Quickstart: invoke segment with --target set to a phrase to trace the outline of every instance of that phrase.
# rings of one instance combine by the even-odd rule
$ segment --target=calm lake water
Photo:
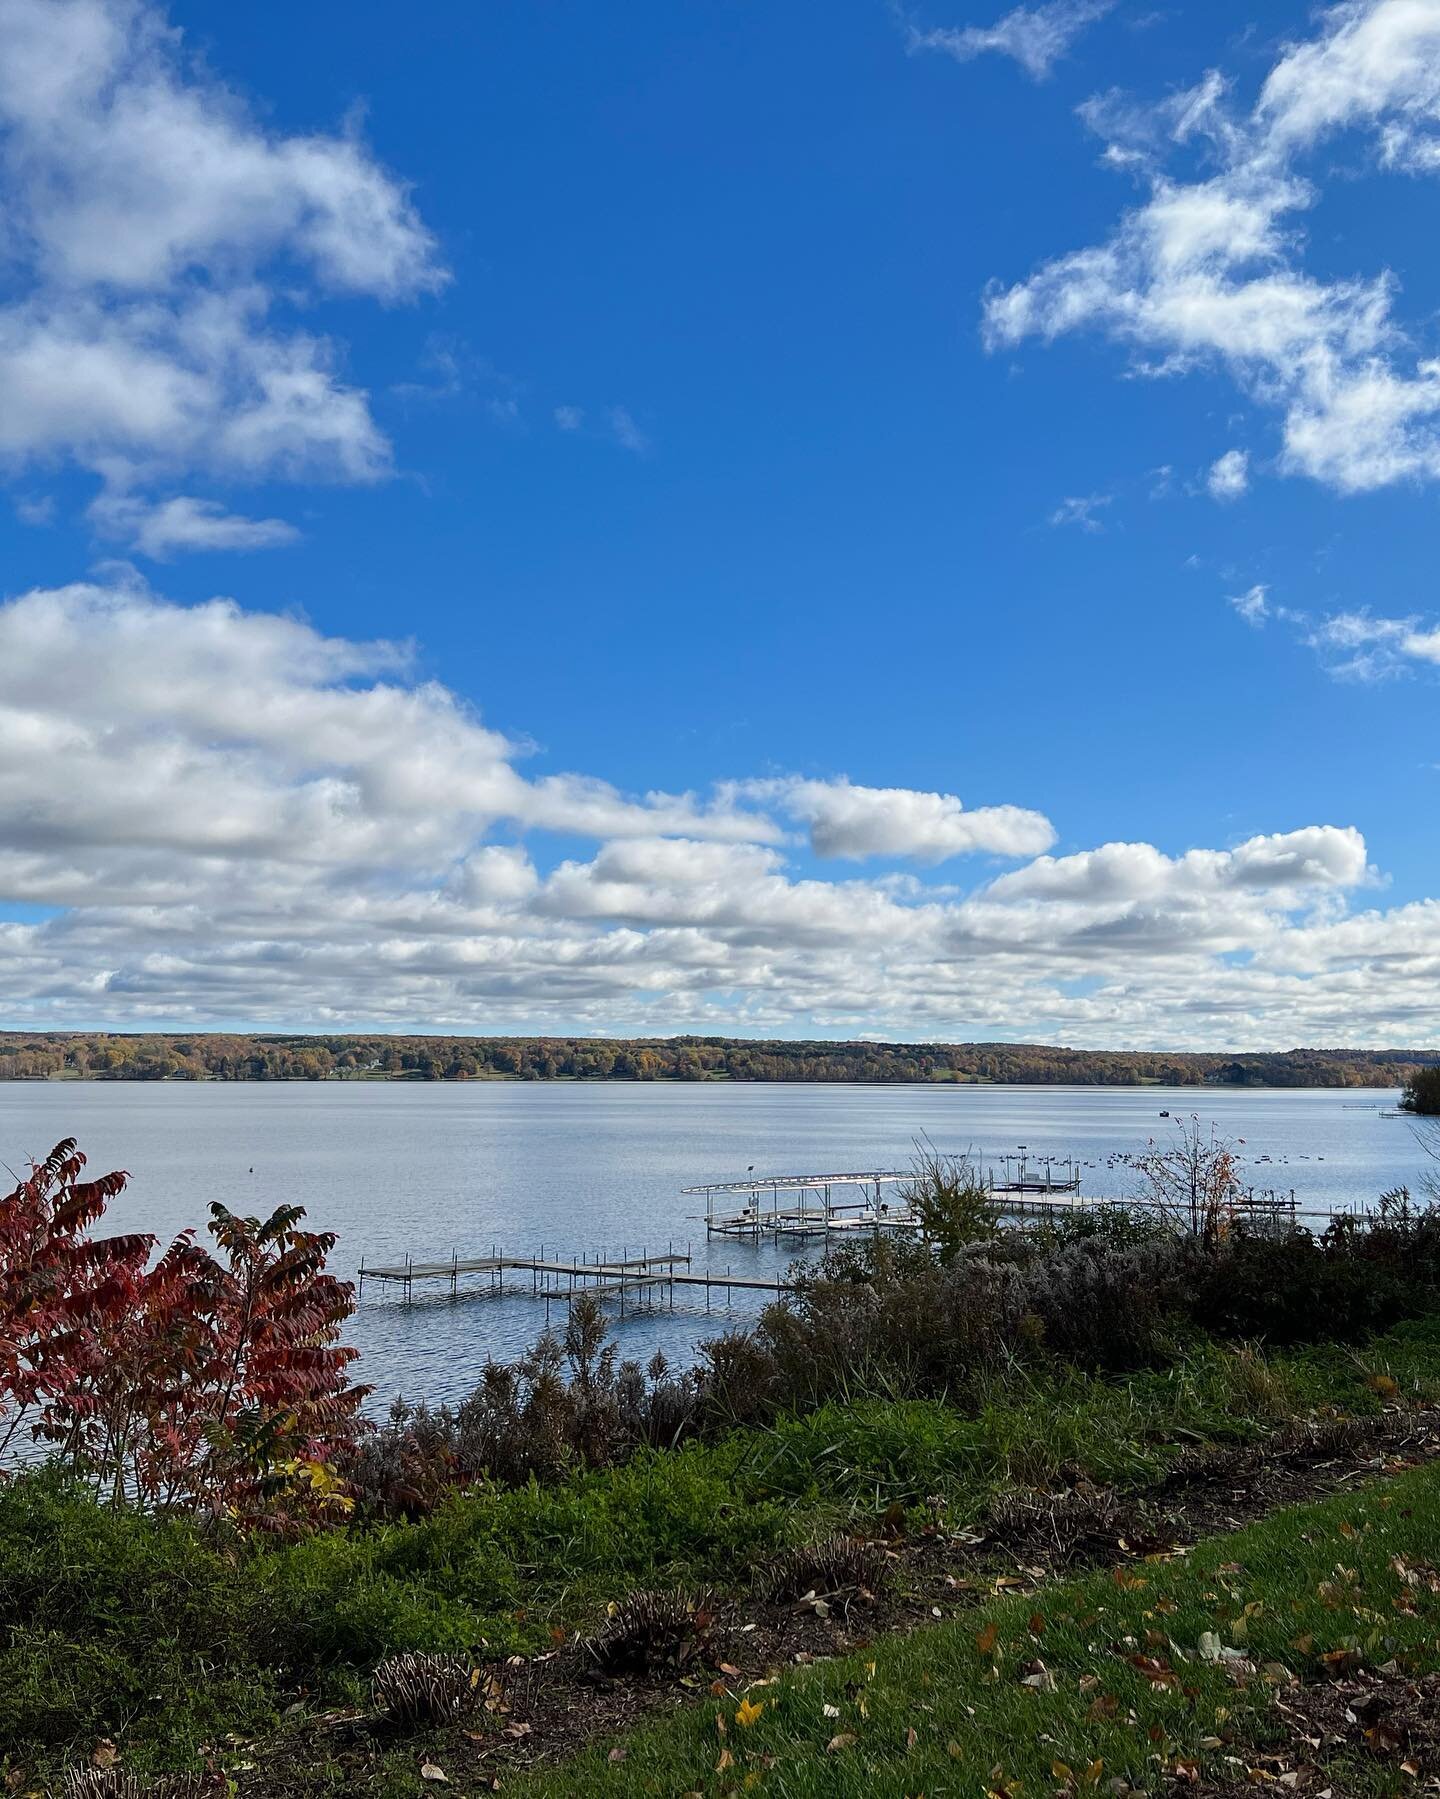
[[[975,1149],[989,1162],[1024,1142],[1032,1154],[1073,1155],[1085,1163],[1084,1191],[1123,1197],[1128,1176],[1109,1161],[1170,1130],[1158,1113],[1195,1114],[1245,1143],[1256,1185],[1296,1189],[1300,1205],[1336,1209],[1368,1202],[1387,1187],[1415,1181],[1427,1162],[1405,1121],[1380,1117],[1394,1092],[775,1085],[294,1083],[290,1084],[0,1083],[0,1157],[14,1170],[67,1134],[77,1137],[93,1172],[126,1167],[132,1185],[110,1214],[114,1229],[148,1229],[164,1237],[204,1222],[210,1200],[247,1213],[298,1202],[312,1226],[338,1232],[335,1272],[351,1275],[361,1264],[489,1253],[492,1244],[513,1253],[609,1254],[693,1247],[696,1267],[778,1274],[794,1251],[705,1239],[702,1210],[680,1187],[759,1174],[904,1166],[921,1132],[943,1151]],[[377,1395],[456,1399],[470,1388],[487,1354],[513,1355],[543,1328],[545,1306],[527,1298],[494,1299],[478,1289],[456,1303],[438,1293],[409,1306],[369,1284],[349,1333]],[[707,1312],[699,1294],[669,1310],[629,1316],[619,1328],[625,1353],[688,1361],[695,1342],[754,1314],[753,1298]]]

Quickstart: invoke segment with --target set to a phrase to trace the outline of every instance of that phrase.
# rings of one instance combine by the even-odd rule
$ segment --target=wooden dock
[[[532,1256],[509,1255],[494,1248],[488,1255],[439,1261],[414,1261],[382,1265],[360,1264],[359,1289],[362,1297],[366,1280],[400,1288],[409,1303],[416,1283],[448,1282],[452,1299],[460,1296],[462,1277],[482,1277],[486,1284],[480,1289],[495,1297],[529,1297],[569,1305],[580,1292],[618,1300],[622,1317],[630,1295],[632,1306],[643,1298],[669,1300],[672,1309],[677,1288],[704,1291],[707,1310],[714,1293],[754,1292],[777,1296],[794,1291],[792,1283],[749,1275],[694,1268],[688,1251],[567,1260],[542,1253]],[[475,1286],[466,1286],[467,1295],[476,1293]]]

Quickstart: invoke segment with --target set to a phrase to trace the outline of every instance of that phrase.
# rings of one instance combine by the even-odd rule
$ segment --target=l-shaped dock
[[[726,1271],[695,1270],[690,1253],[671,1250],[661,1254],[566,1260],[539,1254],[533,1257],[510,1255],[493,1248],[489,1255],[462,1259],[456,1253],[447,1261],[414,1261],[385,1265],[361,1265],[358,1278],[362,1296],[367,1279],[400,1287],[407,1302],[412,1298],[415,1283],[447,1282],[452,1297],[459,1297],[461,1278],[485,1276],[492,1296],[522,1296],[568,1304],[581,1292],[604,1298],[618,1298],[621,1314],[625,1314],[627,1295],[673,1303],[676,1289],[699,1289],[704,1291],[707,1309],[713,1294],[745,1291],[777,1296],[794,1291],[792,1283]]]

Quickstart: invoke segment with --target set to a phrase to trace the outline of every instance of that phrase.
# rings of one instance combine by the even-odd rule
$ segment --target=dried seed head
[[[410,1652],[386,1660],[377,1667],[372,1679],[372,1696],[376,1706],[398,1724],[408,1726],[448,1721],[457,1717],[473,1703],[478,1674],[464,1659],[445,1655]]]
[[[619,1602],[597,1632],[580,1642],[580,1652],[606,1671],[683,1664],[703,1649],[714,1622],[715,1605],[709,1593],[694,1594],[678,1589],[635,1592]]]
[[[757,1572],[756,1581],[762,1596],[776,1603],[798,1599],[808,1593],[834,1593],[850,1587],[874,1588],[883,1578],[886,1564],[883,1547],[874,1541],[839,1534],[819,1543],[787,1549],[766,1561]]]
[[[217,1789],[207,1776],[198,1774],[182,1774],[145,1777],[114,1767],[103,1768],[85,1767],[67,1771],[62,1789],[63,1799],[203,1799]]]

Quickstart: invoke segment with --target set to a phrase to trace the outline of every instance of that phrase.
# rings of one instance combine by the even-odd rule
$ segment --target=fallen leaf
[[[735,1715],[737,1724],[745,1728],[752,1726],[762,1716],[764,1709],[764,1701],[752,1701],[747,1698],[741,1700]]]
[[[999,1628],[997,1622],[991,1621],[975,1636],[976,1646],[982,1655],[988,1655],[992,1653],[998,1640]]]
[[[618,1746],[611,1749],[607,1758],[610,1763],[619,1763],[624,1761],[627,1757],[628,1751],[623,1747]]]
[[[827,1753],[836,1753],[853,1746],[857,1739],[853,1733],[840,1733],[830,1739],[826,1747]]]
[[[119,1753],[113,1741],[107,1738],[102,1738],[96,1744],[91,1753],[90,1760],[93,1767],[102,1770],[113,1768],[119,1759]]]
[[[427,1760],[422,1762],[419,1772],[422,1779],[429,1782],[449,1784],[449,1776],[436,1764]]]

